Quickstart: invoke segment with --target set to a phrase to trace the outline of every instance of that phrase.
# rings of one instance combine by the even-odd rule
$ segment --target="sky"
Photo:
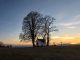
[[[45,15],[49,15],[55,18],[56,20],[57,21],[53,23],[57,26],[57,28],[60,30],[56,32],[52,32],[51,38],[51,40],[52,38],[51,43],[55,42],[56,43],[64,42],[62,43],[72,43],[70,44],[80,43],[80,37],[79,39],[80,33],[80,27],[79,29],[80,23],[80,0],[0,0],[0,41],[3,41],[4,43],[15,44],[22,44],[24,43],[19,43],[19,35],[22,30],[21,31],[22,27],[22,22],[24,17],[31,11],[37,11],[42,14]],[[30,42],[28,42],[25,44],[30,44]]]

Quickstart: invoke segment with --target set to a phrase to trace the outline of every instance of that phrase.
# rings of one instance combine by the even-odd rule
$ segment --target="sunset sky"
[[[31,11],[37,11],[44,15],[49,15],[55,18],[56,20],[57,21],[53,23],[57,26],[57,28],[60,30],[56,32],[52,32],[51,35],[52,33],[51,38],[51,43],[55,42],[57,44],[61,42],[66,43],[76,44],[77,42],[79,45],[80,41],[80,26],[79,28],[80,24],[80,0],[0,0],[0,41],[1,41],[7,44],[31,44],[31,42],[30,41],[23,43],[19,42],[19,35],[22,30],[21,31],[22,26],[22,22],[24,17]]]

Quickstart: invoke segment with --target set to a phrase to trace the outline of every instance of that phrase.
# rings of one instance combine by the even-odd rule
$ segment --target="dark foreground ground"
[[[0,60],[80,60],[80,46],[67,46],[65,47],[41,47],[31,48],[32,47],[28,48],[30,47],[26,48],[0,48]]]

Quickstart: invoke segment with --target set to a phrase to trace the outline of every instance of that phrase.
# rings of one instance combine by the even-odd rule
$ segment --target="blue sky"
[[[80,27],[79,29],[80,23],[80,0],[0,0],[0,40],[14,39],[18,39],[19,35],[19,34],[21,31],[23,18],[31,11],[37,11],[44,15],[49,15],[55,18],[56,20],[55,24],[59,30],[59,32],[56,32],[53,34],[59,36],[67,34],[69,35],[78,34],[80,33]]]

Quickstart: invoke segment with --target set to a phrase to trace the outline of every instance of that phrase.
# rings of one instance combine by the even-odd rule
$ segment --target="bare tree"
[[[42,15],[40,13],[33,11],[32,11],[24,18],[23,22],[22,31],[23,31],[20,35],[20,39],[23,40],[28,40],[32,39],[33,48],[35,45],[35,39],[40,28],[42,23]]]
[[[45,16],[44,19],[44,26],[42,26],[42,30],[43,28],[42,33],[42,34],[46,39],[47,40],[46,45],[49,46],[50,33],[51,32],[55,30],[54,28],[53,30],[54,25],[53,27],[53,23],[55,19],[54,18],[49,16]]]
[[[41,35],[42,36],[45,41],[46,39],[46,45],[49,46],[50,34],[50,32],[55,31],[57,30],[52,28],[54,27],[53,24],[53,23],[55,19],[53,17],[47,16],[43,16],[39,13],[34,11],[31,11],[24,19],[23,21],[22,32],[19,37],[20,37],[21,41],[26,40],[32,40],[33,48],[35,45],[35,40],[37,36]]]

